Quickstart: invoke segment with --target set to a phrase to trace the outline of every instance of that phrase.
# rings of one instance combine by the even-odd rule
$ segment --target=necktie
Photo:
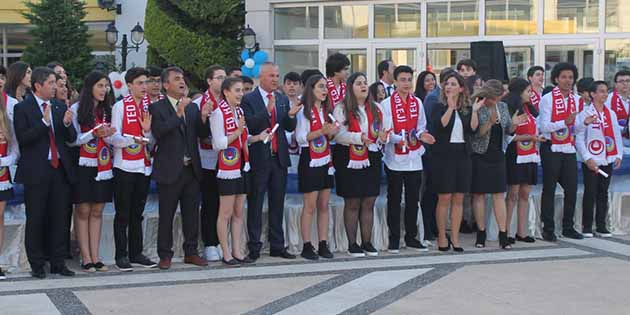
[[[56,169],[57,168],[59,167],[59,161],[58,154],[56,146],[55,137],[53,131],[51,127],[48,128],[48,129],[50,145],[51,158],[50,162],[52,167]],[[43,103],[42,106],[45,113],[45,111],[48,105],[47,103]],[[50,114],[52,117],[52,112]],[[51,122],[52,124],[52,119]]]
[[[388,86],[387,89],[387,95],[388,97],[391,96],[392,92],[391,89],[392,91],[392,86]]]
[[[271,126],[272,130],[276,123],[276,116],[275,101],[274,97],[272,93],[268,93],[270,94],[267,94],[268,102],[275,102],[273,103],[272,104],[271,117],[270,128]],[[273,135],[272,136],[272,149],[273,153],[277,153],[278,149],[277,139],[278,138]]]

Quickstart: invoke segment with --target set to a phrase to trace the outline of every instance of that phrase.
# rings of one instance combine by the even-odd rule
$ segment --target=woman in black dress
[[[499,228],[499,240],[501,248],[506,249],[512,248],[507,239],[505,193],[507,188],[506,177],[505,155],[503,149],[503,143],[504,135],[511,134],[524,117],[516,115],[510,117],[507,105],[499,100],[504,91],[501,81],[495,80],[489,80],[481,86],[473,96],[477,104],[482,105],[478,111],[479,128],[473,135],[471,144],[473,149],[472,160],[472,168],[473,172],[471,190],[474,213],[478,228],[476,247],[485,247],[486,236],[485,225],[486,221],[485,214],[485,194],[492,194],[495,218]]]
[[[477,111],[481,105],[477,104],[471,106],[469,94],[466,89],[464,77],[454,72],[446,75],[444,79],[444,85],[440,93],[439,102],[431,113],[431,120],[435,130],[434,136],[437,142],[431,147],[434,161],[433,172],[440,175],[435,177],[432,183],[433,191],[438,194],[438,203],[436,209],[436,218],[438,229],[438,250],[443,251],[448,251],[452,244],[455,251],[464,252],[459,242],[459,231],[462,219],[464,194],[470,192],[471,176],[471,163],[470,156],[471,152],[470,141],[471,134],[477,129],[478,125]],[[452,240],[447,236],[446,229],[449,206],[451,210],[451,226]]]
[[[529,202],[529,198],[532,186],[537,184],[538,166],[540,159],[537,143],[546,140],[538,134],[538,129],[536,125],[536,119],[538,111],[531,102],[532,89],[530,81],[520,78],[512,79],[508,87],[509,93],[502,99],[508,106],[510,114],[519,113],[527,113],[528,120],[516,127],[515,134],[508,146],[506,153],[507,183],[508,187],[506,217],[506,227],[509,232],[514,206],[517,205],[517,230],[514,238],[508,237],[509,242],[513,244],[516,240],[529,243],[536,242],[532,236],[528,236],[527,229]]]
[[[4,67],[0,66],[0,251],[3,244],[4,220],[4,211],[8,201],[13,198],[13,191],[9,169],[10,165],[15,165],[17,161],[19,153],[18,145],[13,128],[13,124],[7,112],[6,108],[8,100],[8,96],[3,89],[6,73]],[[0,280],[6,279],[4,272],[0,268]]]
[[[336,191],[338,195],[344,198],[344,220],[346,232],[348,239],[348,253],[354,257],[377,256],[378,252],[371,243],[373,221],[374,203],[380,191],[381,163],[382,156],[377,142],[386,142],[387,133],[382,131],[382,113],[378,105],[368,99],[368,88],[366,75],[358,72],[350,76],[347,82],[347,94],[341,106],[337,106],[334,111],[334,117],[340,125],[340,130],[335,139],[337,144],[334,149],[333,160],[335,169]],[[357,243],[357,226],[360,222],[361,231],[361,247]]]
[[[326,79],[320,75],[314,75],[307,80],[302,97],[303,107],[297,115],[296,139],[301,148],[300,158],[298,168],[298,191],[304,194],[303,200],[304,204],[301,219],[301,233],[304,244],[301,257],[311,260],[316,260],[320,256],[324,258],[334,258],[327,244],[330,193],[334,180],[331,173],[332,167],[330,141],[339,131],[339,127],[330,120],[329,115],[332,111],[330,100],[326,86]],[[317,233],[319,240],[317,254],[311,242],[311,229],[313,213],[317,210]]]
[[[86,272],[107,271],[107,267],[99,260],[99,250],[102,222],[102,214],[105,204],[112,201],[113,192],[112,153],[105,139],[114,134],[115,129],[110,127],[112,105],[114,101],[108,94],[109,79],[105,74],[98,71],[92,71],[86,76],[80,95],[79,102],[72,105],[73,119],[74,126],[77,131],[77,139],[73,145],[79,148],[79,158],[77,171],[78,181],[73,190],[73,201],[76,205],[75,220],[75,229],[82,259],[81,269]]]

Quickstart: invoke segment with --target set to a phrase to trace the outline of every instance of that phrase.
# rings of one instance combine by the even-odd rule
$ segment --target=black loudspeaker
[[[481,41],[477,42],[471,42],[471,57],[477,64],[477,75],[481,76],[483,80],[496,79],[506,83],[509,81],[504,47],[502,41]]]

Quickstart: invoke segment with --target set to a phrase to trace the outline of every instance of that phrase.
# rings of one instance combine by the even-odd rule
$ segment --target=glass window
[[[314,45],[306,45],[304,46],[275,46],[275,62],[279,67],[281,75],[283,75],[289,72],[294,71],[300,73],[307,69],[319,69],[319,55],[318,46]]]
[[[486,0],[486,23],[486,35],[511,35],[536,34],[537,30],[536,15],[536,6],[537,0]]]
[[[420,25],[421,21],[421,4],[410,3],[408,4],[374,4],[374,14],[375,36],[377,38],[408,37],[420,37],[421,35]]]
[[[386,48],[382,49],[376,49],[376,55],[375,74],[374,78],[378,79],[377,66],[381,61],[389,59],[393,61],[397,65],[407,65],[415,69],[416,63],[416,49],[395,49]]]
[[[613,81],[614,75],[616,72],[622,69],[630,70],[630,40],[626,39],[615,39],[613,40],[606,40],[605,45],[605,80],[612,84],[614,83]]]
[[[357,5],[355,6],[347,5],[345,6],[324,6],[324,38],[330,39],[368,38],[368,5]]]
[[[511,78],[519,77],[526,78],[527,71],[530,67],[534,65],[535,56],[534,55],[534,48],[535,47],[531,46],[519,47],[505,47],[505,53],[508,72],[508,77]]]
[[[328,49],[328,55],[331,55],[335,53],[341,53],[347,56],[350,61],[349,73],[358,72],[367,73],[367,53],[366,49]]]
[[[557,0],[553,1],[544,1],[544,34],[570,34],[596,32],[598,31],[598,0]]]
[[[286,39],[318,39],[319,8],[316,6],[311,6],[309,7],[275,8],[274,12],[274,17],[275,39],[281,40]]]
[[[462,59],[466,59],[470,58],[470,45],[466,43],[456,44],[429,44],[427,48],[427,70],[434,72],[435,74],[439,74],[442,69],[449,67],[454,69],[458,61]]]
[[[545,46],[545,68],[546,70],[545,77],[547,85],[551,84],[550,77],[552,68],[559,62],[566,62],[577,65],[578,71],[578,77],[576,80],[583,77],[593,77],[593,65],[594,49],[593,45],[561,45],[556,46]]]
[[[628,18],[630,15],[630,7],[627,1],[621,0],[606,0],[606,32],[630,32],[630,19]]]
[[[478,1],[459,1],[431,2],[427,3],[427,35],[430,37],[453,36],[473,36],[479,34],[479,12]]]

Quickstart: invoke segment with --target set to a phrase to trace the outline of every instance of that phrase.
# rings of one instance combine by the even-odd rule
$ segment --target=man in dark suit
[[[67,213],[71,190],[70,186],[75,180],[75,161],[71,159],[70,149],[66,144],[76,141],[77,134],[72,124],[72,112],[63,104],[52,101],[55,95],[56,78],[53,70],[40,66],[32,71],[31,84],[34,94],[15,106],[14,117],[14,127],[21,153],[15,178],[16,182],[23,183],[27,219],[25,237],[25,245],[33,276],[37,278],[46,278],[44,267],[47,254],[51,265],[51,273],[72,277],[75,273],[66,267],[64,259],[68,251],[65,236],[68,229]]]
[[[252,180],[248,197],[248,213],[247,218],[249,258],[255,260],[259,258],[262,245],[260,238],[262,230],[262,209],[265,195],[269,189],[269,231],[270,255],[294,260],[295,256],[289,253],[284,245],[283,220],[284,199],[286,190],[287,169],[290,165],[287,140],[284,131],[294,131],[297,122],[295,116],[302,106],[301,104],[290,105],[287,97],[277,92],[279,81],[279,71],[276,65],[270,62],[262,65],[260,72],[260,86],[250,93],[244,96],[241,106],[244,112],[247,126],[250,134],[258,134],[266,130],[270,133],[275,124],[279,124],[279,128],[274,132],[269,143],[259,142],[251,144],[249,148]]]
[[[179,202],[181,210],[183,235],[185,240],[183,246],[185,254],[184,263],[200,266],[207,266],[207,261],[199,256],[197,250],[198,234],[200,181],[202,177],[202,173],[198,145],[199,138],[208,138],[210,130],[208,122],[211,106],[205,107],[201,114],[198,108],[186,95],[187,87],[182,70],[177,67],[169,67],[162,72],[161,81],[168,97],[149,106],[152,117],[151,131],[156,140],[158,148],[154,160],[152,177],[158,183],[159,202],[158,253],[160,260],[158,265],[160,269],[169,269],[171,264],[173,239],[173,219]]]

